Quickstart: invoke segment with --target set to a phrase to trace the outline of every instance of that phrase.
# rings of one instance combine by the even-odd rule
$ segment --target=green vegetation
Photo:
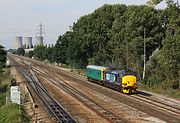
[[[29,119],[27,115],[25,114],[27,114],[22,106],[15,104],[11,104],[9,105],[5,105],[0,107],[0,115],[1,113],[0,118],[0,123],[21,123],[23,122],[28,123],[29,121]]]
[[[1,76],[2,82],[0,84],[0,107],[3,105],[5,105],[6,101],[7,92],[9,88],[8,87],[8,83],[10,80],[10,77],[7,77],[7,74],[9,73],[4,73],[6,74],[3,74],[2,78]],[[7,82],[7,81],[8,81],[8,82]]]
[[[6,60],[6,54],[7,54],[5,50],[4,51],[4,47],[0,45],[0,84],[1,82],[1,77],[3,73],[2,68],[4,68]]]
[[[144,88],[156,89],[161,90],[165,92],[170,90],[170,91],[179,93],[180,85],[180,9],[179,5],[175,3],[171,0],[167,0],[168,7],[163,10],[157,10],[152,7],[144,5],[138,6],[134,5],[128,6],[120,4],[114,5],[107,5],[107,4],[96,10],[91,14],[86,15],[80,18],[77,22],[73,24],[72,31],[68,31],[63,35],[59,36],[56,45],[52,47],[40,46],[36,47],[34,51],[34,55],[36,59],[43,60],[47,60],[51,62],[66,64],[76,68],[85,68],[89,64],[93,64],[114,67],[127,68],[137,72],[138,77],[140,82],[145,86]],[[144,40],[146,43],[146,75],[144,80],[142,80],[143,65],[144,49]],[[162,1],[154,1],[153,4],[157,4]]]
[[[1,93],[0,96],[0,107],[6,103],[6,93]]]
[[[27,54],[29,58],[32,58],[34,54],[34,51],[29,51],[29,53]]]
[[[19,55],[22,56],[20,55],[24,56],[25,54],[25,50],[22,48],[18,48],[17,51],[17,55]]]
[[[0,45],[0,106],[4,105],[6,100],[6,93],[8,85],[5,83],[5,80],[8,79],[7,75],[8,73],[4,71],[3,70],[4,66],[5,67],[6,58],[6,54],[7,54],[5,50],[4,51],[4,47]]]
[[[13,54],[16,54],[20,56],[24,56],[25,55],[25,51],[24,48],[20,48],[16,49],[10,49],[6,51],[9,52]]]
[[[29,122],[29,118],[28,118],[27,114],[22,106],[15,104],[10,104],[6,105],[6,98],[9,93],[9,86],[12,84],[14,84],[14,80],[13,79],[10,75],[10,70],[9,68],[5,68],[6,57],[6,53],[3,46],[2,48],[1,44],[0,47],[0,123],[19,123],[24,122],[28,123]]]
[[[4,71],[1,77],[0,90],[0,123],[17,123],[24,122],[28,123],[29,121],[29,117],[28,117],[26,112],[25,112],[23,107],[16,104],[11,104],[9,102],[7,106],[6,104],[6,98],[8,94],[9,96],[9,88],[11,84],[14,84],[14,80],[13,79],[10,75],[10,69],[8,68],[4,68]]]

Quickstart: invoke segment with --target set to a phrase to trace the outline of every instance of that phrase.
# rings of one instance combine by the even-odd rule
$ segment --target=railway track
[[[147,98],[153,101],[157,102],[157,101],[162,103],[166,105],[167,104],[171,107],[176,109],[179,110],[180,110],[180,101],[169,98],[167,98],[163,96],[156,94],[144,91],[140,90],[138,90],[137,93],[137,95],[142,97]]]
[[[137,109],[153,116],[164,120],[168,122],[180,122],[180,120],[179,107],[175,105],[173,106],[164,102],[151,98],[151,96],[145,96],[140,94],[136,95],[126,95],[113,91],[109,89],[105,89],[105,88],[95,84],[88,82],[85,78],[77,77],[77,75],[74,75],[70,72],[65,71],[61,71],[57,68],[50,66],[46,66],[42,64],[32,62],[37,67],[44,68],[46,72],[54,74],[53,75],[53,76],[49,76],[49,78],[58,78],[57,76],[62,76],[67,79],[65,80],[72,81],[73,81],[82,85],[93,90],[109,97],[115,100],[131,106],[136,108]],[[54,76],[55,74],[56,76]],[[68,75],[69,74],[71,75]]]
[[[55,74],[53,74],[53,76],[47,71],[45,70],[47,69],[40,68],[44,70],[42,71],[41,71],[35,68],[33,68],[36,72],[38,74],[42,76],[52,83],[54,84],[63,90],[70,95],[74,97],[82,102],[87,106],[109,121],[112,122],[120,123],[122,122],[124,123],[128,121],[123,120],[123,119],[113,112],[104,107],[99,104],[98,104],[84,94],[79,91],[75,88],[59,77]],[[59,79],[55,79],[55,77],[57,78]]]
[[[57,102],[59,101],[56,101],[44,86],[38,79],[34,73],[33,70],[29,69],[29,72],[27,67],[25,68],[24,68],[20,66],[18,66],[17,69],[24,77],[28,83],[34,90],[36,93],[41,99],[43,103],[46,107],[49,113],[56,118],[58,122],[63,123],[77,123],[77,121]],[[17,65],[18,63],[15,61],[11,59],[11,61]]]
[[[160,111],[160,112],[165,114],[168,121],[168,117],[173,117],[170,121],[180,122],[180,109],[179,107],[175,105],[171,105],[155,99],[147,96],[139,95],[141,94],[133,95],[128,95],[117,92],[116,93],[118,94],[116,98],[116,96],[112,96],[111,94],[107,94],[108,93],[104,92],[98,87],[98,89],[93,87],[92,89],[96,90],[97,91],[103,93],[107,93],[105,94],[107,95],[111,95],[108,97],[114,98],[112,99],[119,100],[120,102],[120,98],[125,99],[121,96],[126,97],[126,99],[133,103],[136,102],[135,104],[138,105],[138,103],[141,104],[145,104],[148,110],[155,109],[155,111]],[[77,80],[77,81],[74,79],[76,78],[71,78],[75,80],[73,81],[79,82],[80,82],[80,83],[85,85],[83,81],[81,82]],[[65,76],[69,78],[70,78],[66,74]],[[162,118],[162,119],[166,119],[164,118],[166,117]],[[117,98],[120,97],[119,99]],[[178,120],[173,120],[176,119]],[[61,74],[63,74],[62,72]],[[86,85],[87,87],[87,84]]]
[[[170,105],[171,104],[167,104],[158,100],[156,100],[150,97],[145,96],[138,94],[140,95],[124,95],[123,93],[123,96],[124,96],[130,100],[130,102],[136,101],[136,103],[138,105],[137,103],[144,104],[145,104],[147,108],[150,111],[146,113],[152,112],[151,111],[153,112],[158,111],[160,115],[159,114],[160,118],[161,118],[166,120],[170,122],[170,121],[179,122],[180,120],[180,111],[179,107]],[[56,74],[60,74],[69,79],[69,80],[73,80],[83,85],[84,84],[87,88],[87,83],[84,82],[84,79],[80,79],[78,76],[78,78],[74,76],[69,76],[63,72],[58,72],[60,71],[56,72]],[[101,93],[105,93],[99,88],[101,87],[96,88],[91,86],[90,88],[94,89],[96,91],[101,90]],[[116,99],[119,97],[111,96],[110,97],[117,100],[118,100],[120,99]],[[118,92],[119,96],[122,95],[120,92],[119,94]],[[164,115],[164,116],[161,114],[162,112]],[[107,94],[105,95],[109,95],[111,94]],[[141,107],[141,106],[142,105],[138,106]],[[155,110],[153,111],[151,110]],[[51,71],[52,73],[52,70]]]
[[[178,117],[180,116],[180,108],[179,107],[167,104],[168,103],[161,102],[153,98],[137,94],[138,95],[131,95],[131,97],[135,98],[133,99],[138,99],[139,101],[143,101],[145,104],[145,102],[152,105],[153,106],[158,107],[162,110],[165,110],[172,113]]]
[[[47,70],[41,67],[40,69],[42,69],[42,71],[39,70],[37,70],[38,71],[38,73],[42,73],[45,74],[45,75],[47,78],[58,78],[58,80],[56,80],[56,82],[53,82],[54,83],[57,85],[58,82],[59,82],[59,80],[64,81],[64,80],[63,80],[58,76],[55,73],[53,73],[53,76],[49,74],[46,74],[46,73],[51,73],[46,70]],[[114,120],[114,119],[116,119],[116,118],[112,118],[116,123],[117,121]],[[63,82],[67,84],[69,83]],[[72,89],[75,90],[75,88]],[[35,67],[34,69],[36,69]],[[89,106],[90,107],[91,105]],[[118,113],[116,112],[116,113]],[[52,81],[51,81],[52,82]],[[57,81],[58,81],[58,82]],[[77,93],[77,92],[76,92]],[[86,97],[87,98],[87,97]],[[96,108],[95,108],[96,109]],[[98,110],[97,110],[98,111]],[[101,113],[101,112],[100,113]],[[109,117],[109,116],[108,116]],[[119,122],[119,121],[118,121]]]

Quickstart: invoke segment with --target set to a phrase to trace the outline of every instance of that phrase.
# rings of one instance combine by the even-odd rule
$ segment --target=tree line
[[[34,57],[40,60],[48,60],[52,62],[67,64],[77,68],[85,68],[89,64],[102,65],[104,66],[117,67],[129,69],[136,71],[138,77],[141,82],[143,68],[144,46],[144,42],[146,42],[146,64],[147,68],[145,80],[142,81],[149,86],[160,85],[164,85],[164,88],[172,88],[176,89],[179,88],[180,66],[180,8],[177,3],[171,2],[168,1],[168,7],[162,10],[155,9],[152,7],[144,5],[136,6],[138,5],[129,5],[129,6],[122,4],[110,5],[106,4],[103,6],[97,9],[92,13],[81,17],[79,19],[76,23],[73,23],[72,30],[74,31],[68,31],[64,34],[59,36],[55,46],[50,47],[44,46],[36,46],[32,55],[32,51],[30,56],[34,55]]]
[[[1,44],[0,46],[0,81],[1,83],[1,78],[3,74],[3,70],[1,70],[5,67],[6,57],[7,53],[6,52],[4,49],[4,48]]]

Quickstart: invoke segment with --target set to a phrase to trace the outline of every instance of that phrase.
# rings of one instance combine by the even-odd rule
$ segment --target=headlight
[[[126,86],[127,84],[128,83],[124,83],[123,86]]]

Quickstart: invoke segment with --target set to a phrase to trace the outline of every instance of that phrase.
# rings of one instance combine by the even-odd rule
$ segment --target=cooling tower
[[[15,49],[22,48],[23,47],[22,42],[22,37],[20,36],[16,36],[18,37],[15,37],[14,47]]]
[[[30,49],[33,48],[32,41],[32,37],[26,37],[24,38],[25,42],[25,47],[26,49]]]
[[[36,46],[39,45],[43,45],[43,37],[37,36],[36,37]]]

